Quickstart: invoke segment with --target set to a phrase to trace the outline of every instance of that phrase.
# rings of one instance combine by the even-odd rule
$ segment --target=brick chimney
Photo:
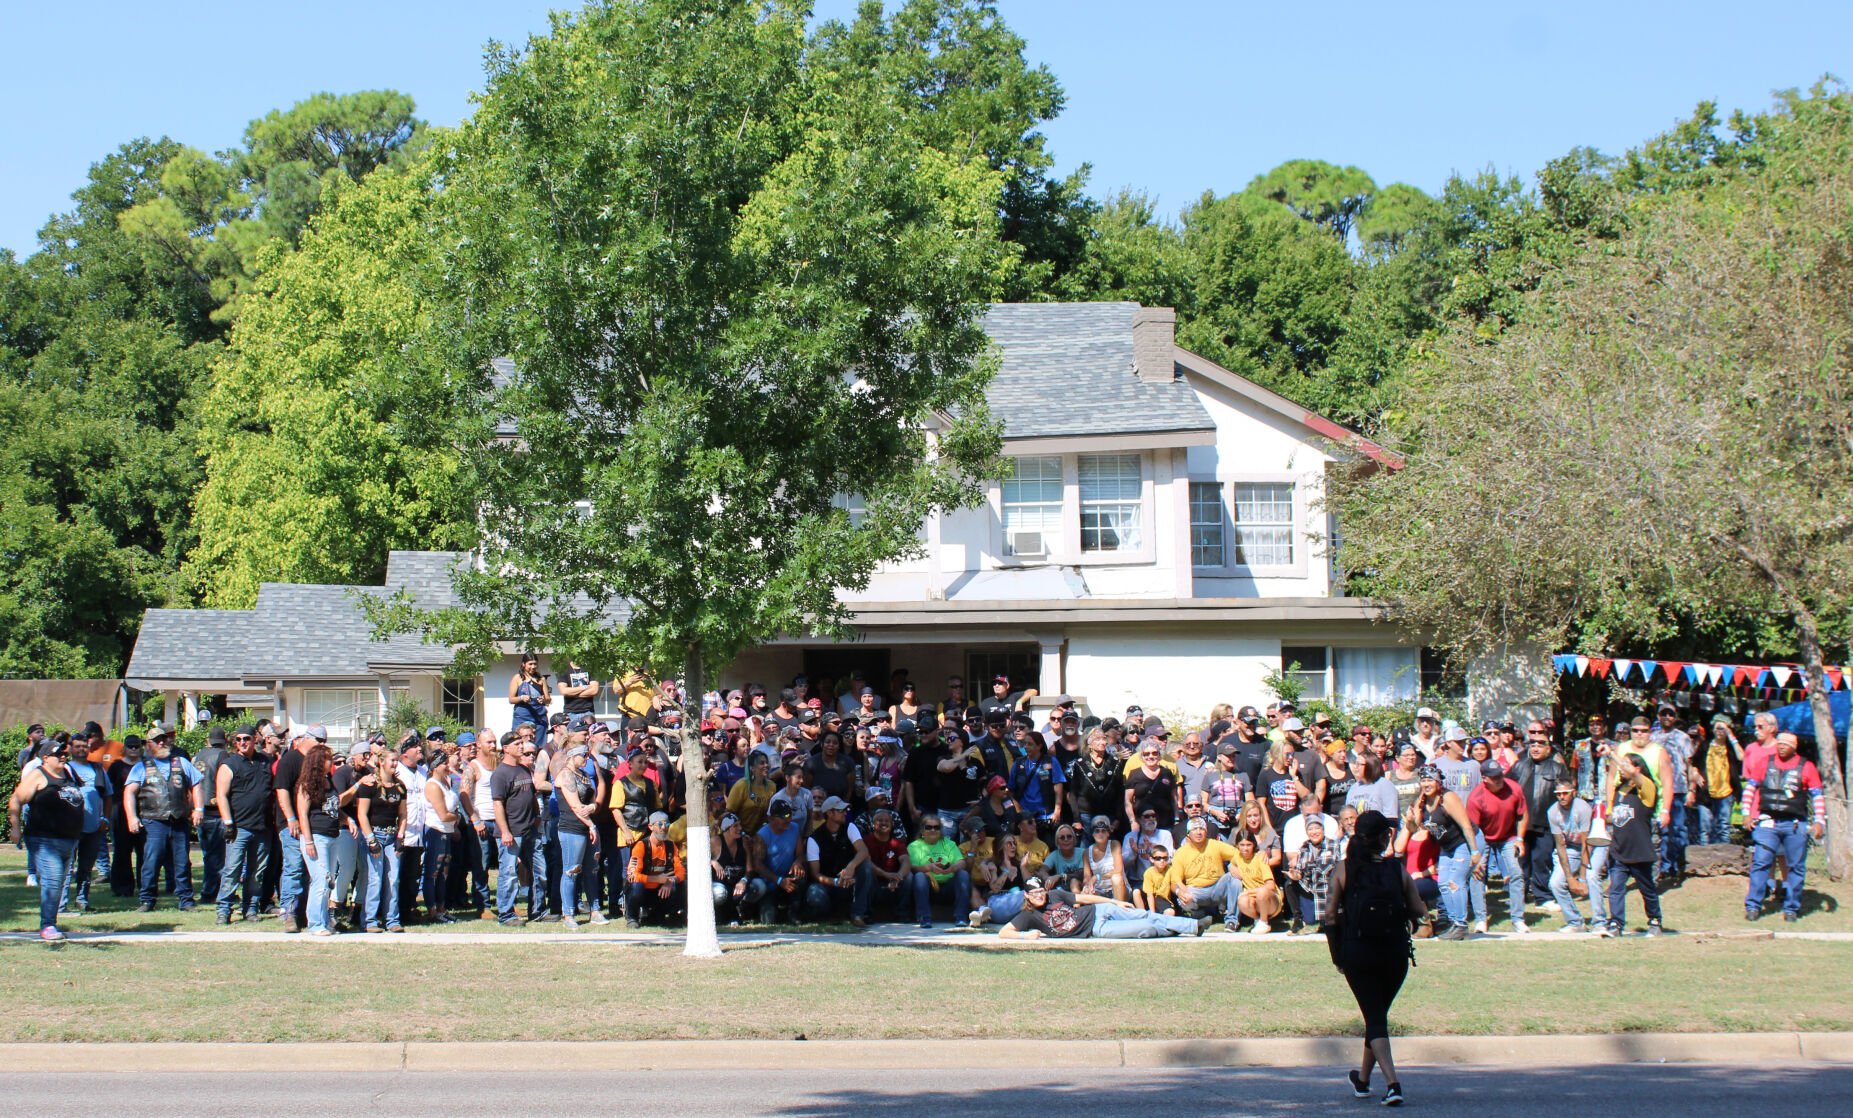
[[[1135,310],[1133,318],[1134,369],[1140,380],[1150,383],[1171,383],[1175,378],[1174,355],[1175,310],[1169,307],[1140,307]]]

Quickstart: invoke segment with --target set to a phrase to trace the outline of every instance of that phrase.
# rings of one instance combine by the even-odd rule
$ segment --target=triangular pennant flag
[[[1687,674],[1688,665],[1684,662],[1674,661],[1662,661],[1661,665],[1669,685],[1677,685],[1683,682]]]
[[[1732,669],[1734,686],[1750,686],[1754,684],[1755,674],[1751,667],[1743,666],[1728,666]]]
[[[1574,669],[1574,656],[1562,654],[1554,654],[1552,658],[1554,671],[1558,674],[1563,674]]]
[[[1653,660],[1641,660],[1639,664],[1643,683],[1650,683],[1658,667],[1658,662]],[[1669,672],[1669,682],[1671,682],[1671,676]]]
[[[1752,669],[1756,671],[1756,686],[1760,689],[1765,689],[1769,686],[1772,675],[1771,671],[1766,668],[1761,669]]]
[[[1824,668],[1828,690],[1840,690],[1843,685],[1843,675],[1838,668],[1830,666]]]
[[[1726,666],[1722,665],[1706,665],[1708,684],[1714,687],[1720,686],[1725,676]]]
[[[1591,661],[1589,657],[1581,655],[1574,656],[1577,675],[1581,677],[1589,675]]]
[[[1591,671],[1597,678],[1608,678],[1611,667],[1611,661],[1604,658],[1589,658],[1589,666]]]
[[[1615,679],[1623,683],[1627,682],[1629,674],[1635,663],[1632,659],[1616,658],[1613,661]]]
[[[1779,688],[1787,688],[1790,680],[1794,674],[1793,670],[1784,666],[1774,666],[1767,670],[1774,677],[1776,684]]]

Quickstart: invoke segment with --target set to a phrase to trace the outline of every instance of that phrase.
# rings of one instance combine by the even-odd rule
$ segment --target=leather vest
[[[818,846],[818,869],[826,877],[834,877],[855,858],[856,852],[846,827],[833,833],[826,828],[819,829],[811,836]]]
[[[144,781],[139,785],[137,797],[137,814],[143,819],[172,823],[189,819],[191,814],[190,787],[182,762],[177,758],[170,758],[166,761],[167,771],[165,779],[157,766],[162,763],[150,758],[144,764]]]
[[[1799,761],[1790,769],[1777,769],[1775,758],[1771,757],[1759,787],[1760,810],[1776,819],[1798,820],[1807,818],[1810,810],[1809,799],[1803,785],[1803,764]]]

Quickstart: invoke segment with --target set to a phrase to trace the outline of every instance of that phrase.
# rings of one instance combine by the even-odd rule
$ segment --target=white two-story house
[[[883,693],[896,670],[917,681],[923,698],[942,696],[947,677],[961,675],[975,699],[996,672],[1010,675],[1014,688],[1076,696],[1097,714],[1118,713],[1130,704],[1201,722],[1212,703],[1266,702],[1265,674],[1294,670],[1310,694],[1355,708],[1407,699],[1442,680],[1441,664],[1370,602],[1344,596],[1333,570],[1332,526],[1320,507],[1327,468],[1346,459],[1398,464],[1384,449],[1175,344],[1173,311],[1128,303],[993,305],[985,321],[1002,359],[987,400],[1001,422],[1012,475],[989,485],[982,505],[925,522],[920,557],[884,568],[864,591],[847,598],[859,639],[844,645],[794,634],[747,652],[719,676],[723,688],[758,681],[775,693],[797,675],[844,680],[857,670]],[[516,649],[479,679],[445,679],[447,651],[404,638],[372,641],[348,587],[264,586],[256,611],[149,610],[128,673],[131,686],[168,691],[181,714],[194,694],[233,694],[238,702],[329,725],[337,736],[372,725],[397,690],[468,722],[504,729],[511,720],[507,694]],[[1501,663],[1466,679],[1475,708],[1502,713],[1508,704],[1548,703],[1549,674]],[[427,605],[447,601],[451,553],[392,554],[385,589],[407,589]]]

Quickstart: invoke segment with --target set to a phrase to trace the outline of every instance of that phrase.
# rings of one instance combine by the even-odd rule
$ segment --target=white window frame
[[[1305,529],[1309,521],[1309,502],[1315,498],[1314,483],[1306,475],[1280,472],[1258,473],[1219,472],[1212,476],[1198,474],[1188,477],[1191,483],[1214,483],[1222,486],[1222,503],[1225,520],[1225,566],[1219,567],[1192,566],[1198,577],[1302,579],[1310,577],[1308,556],[1315,548]],[[1237,563],[1240,525],[1236,517],[1236,496],[1239,485],[1290,485],[1294,515],[1292,527],[1292,563],[1282,565]]]
[[[999,483],[999,503],[1002,538],[1000,553],[1007,558],[1023,560],[1040,560],[1064,552],[1066,517],[1066,485],[1063,455],[1026,455],[1012,458],[1013,476]],[[1013,542],[1029,531],[1039,532],[1042,544],[1041,550],[1017,551]],[[1036,499],[1026,499],[1023,492],[1012,493],[1012,485],[1036,485],[1040,491],[1034,495]],[[1035,463],[1034,478],[1025,476],[1025,464]],[[1054,499],[1050,501],[1048,487],[1052,483]],[[1013,511],[1020,520],[1013,525]]]
[[[1217,570],[1227,567],[1229,556],[1229,517],[1223,494],[1227,488],[1222,482],[1211,480],[1186,479],[1190,559],[1193,568]],[[1214,543],[1216,554],[1214,562],[1200,562],[1198,556],[1198,532],[1211,530],[1212,526],[1215,534]]]
[[[381,690],[376,685],[369,687],[332,687],[304,688],[302,692],[302,720],[306,723],[320,723],[327,731],[330,745],[353,746],[362,726],[377,727],[381,718]],[[344,701],[333,696],[346,696]]]
[[[1145,455],[1133,452],[1076,455],[1077,497],[1075,522],[1077,526],[1076,550],[1086,554],[1140,553],[1146,550],[1153,527],[1150,505],[1145,498],[1146,478]],[[1082,491],[1081,467],[1086,460],[1113,465],[1113,476],[1102,478],[1106,484],[1121,488],[1121,492],[1111,496],[1099,496],[1090,501]],[[1086,525],[1091,512],[1094,516],[1120,514],[1129,508],[1132,514],[1131,533],[1134,541],[1131,546],[1124,546],[1121,540],[1123,529],[1117,526],[1108,527],[1098,523],[1091,529]],[[1102,540],[1108,532],[1115,536],[1115,547],[1087,547],[1087,541],[1090,531]],[[1132,492],[1129,498],[1122,489],[1129,480]]]
[[[1018,556],[1007,554],[1003,509],[1003,482],[993,480],[988,487],[988,501],[991,518],[989,546],[983,565],[990,569],[1047,566],[1100,567],[1151,565],[1158,555],[1158,537],[1170,527],[1159,523],[1155,489],[1153,452],[1147,451],[1104,452],[1138,457],[1140,464],[1140,547],[1111,551],[1080,551],[1079,459],[1085,455],[1074,452],[1045,455],[1014,455],[1010,456],[1060,458],[1062,473],[1062,500],[1059,538],[1043,556]]]

